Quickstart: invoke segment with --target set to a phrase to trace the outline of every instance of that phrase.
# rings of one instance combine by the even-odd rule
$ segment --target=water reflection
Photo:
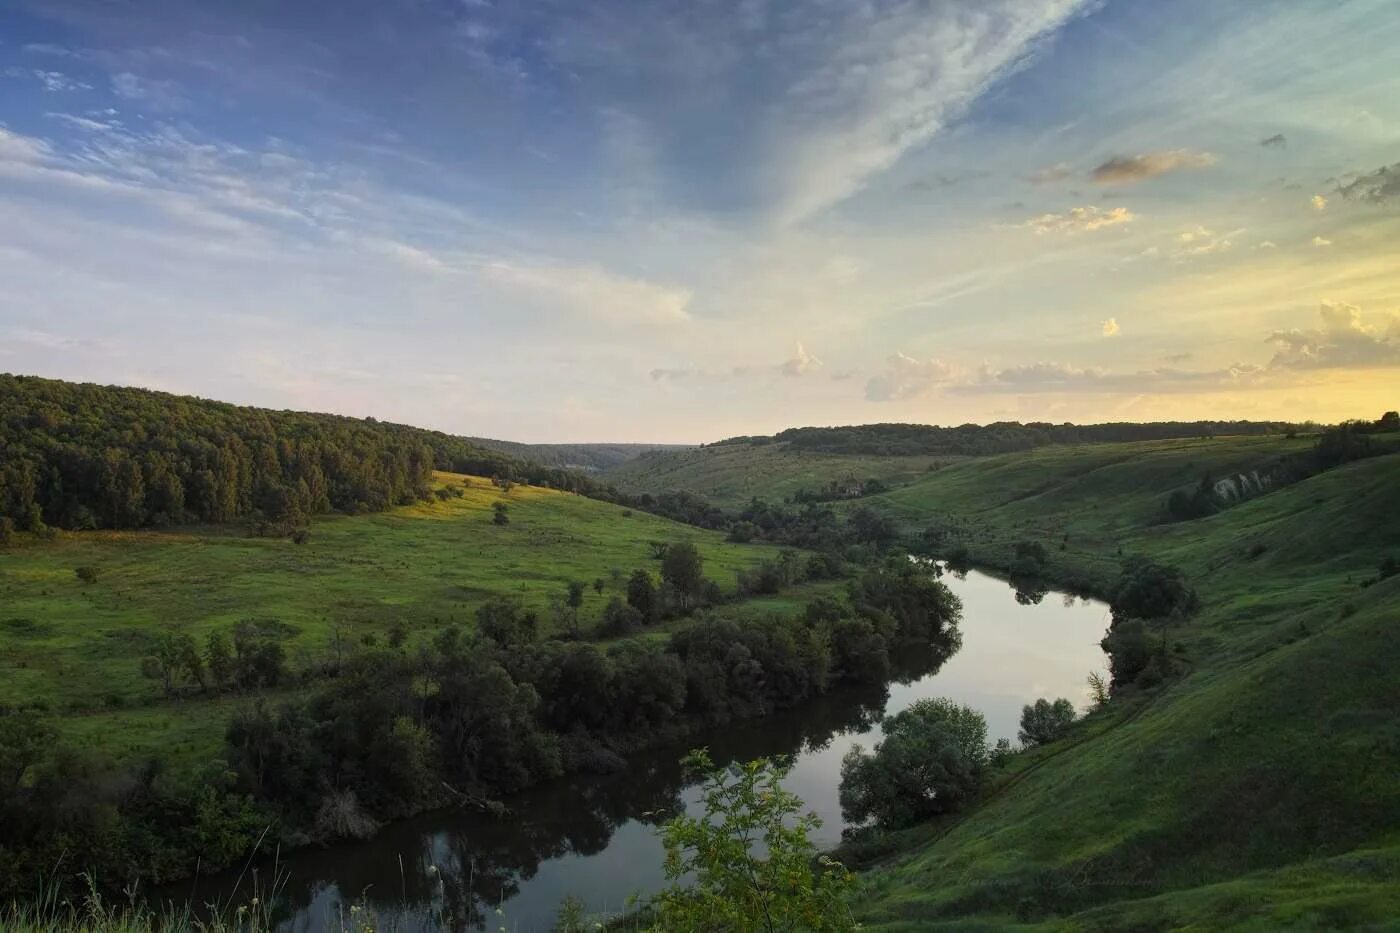
[[[949,696],[985,712],[992,735],[1014,737],[1020,705],[1041,696],[1081,699],[1085,674],[1103,665],[1097,642],[1104,630],[1104,606],[1085,600],[1044,600],[1047,590],[1011,588],[1003,581],[974,572],[945,579],[964,601],[963,649],[945,664],[931,649],[898,652],[891,684],[832,693],[800,708],[702,735],[684,745],[633,758],[625,772],[557,781],[510,798],[511,815],[503,819],[461,811],[432,813],[391,825],[370,842],[297,852],[279,866],[260,865],[264,879],[276,871],[283,879],[278,905],[281,930],[310,931],[336,925],[358,901],[401,929],[549,930],[560,901],[569,894],[583,898],[590,911],[620,911],[629,893],[651,894],[664,885],[657,825],[682,808],[697,806],[698,794],[686,784],[678,761],[686,748],[706,744],[717,763],[788,754],[796,761],[786,785],[826,822],[817,835],[819,845],[835,845],[842,829],[837,793],[840,759],[852,744],[878,741],[878,720],[925,696]],[[193,892],[197,901],[246,902],[250,885],[233,874],[199,884]],[[183,900],[192,894],[188,888],[161,894]]]

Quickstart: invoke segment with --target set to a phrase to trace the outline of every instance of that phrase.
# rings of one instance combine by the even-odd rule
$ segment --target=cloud
[[[1312,238],[1311,242],[1314,247],[1329,247],[1333,245],[1333,241],[1319,235]]]
[[[865,398],[870,401],[887,401],[911,398],[923,394],[935,386],[949,382],[953,376],[953,369],[949,364],[937,359],[917,359],[900,352],[888,357],[885,371],[868,379],[865,389]]]
[[[795,377],[815,372],[821,369],[823,365],[821,360],[808,352],[800,340],[796,345],[796,355],[779,366],[780,371],[784,376]]]
[[[1218,234],[1212,230],[1199,225],[1177,234],[1171,256],[1174,260],[1181,261],[1200,256],[1226,252],[1233,248],[1233,238],[1244,232],[1243,228],[1224,234]]]
[[[1257,243],[1256,249],[1264,250],[1267,249],[1277,249],[1277,244],[1270,240],[1265,240]]]
[[[1271,369],[1317,369],[1383,367],[1400,366],[1400,318],[1389,315],[1373,315],[1377,322],[1366,321],[1358,307],[1340,301],[1323,301],[1319,308],[1320,326],[1314,329],[1297,329],[1275,332],[1266,339],[1276,346],[1276,352],[1269,364]]]
[[[16,67],[6,68],[4,73],[7,77],[18,78],[34,78],[46,92],[54,93],[92,90],[92,85],[80,80],[68,76],[61,72],[36,69],[27,69]]]
[[[1096,367],[1084,367],[1052,362],[1040,362],[999,369],[984,365],[973,380],[951,387],[956,394],[1109,393],[1179,392],[1238,386],[1253,379],[1263,371],[1261,367],[1239,363],[1222,370],[1198,371],[1164,368],[1117,373]]]
[[[1338,186],[1337,190],[1345,199],[1381,206],[1400,201],[1400,161],[1355,178],[1346,184]]]
[[[1282,149],[1287,147],[1287,140],[1284,134],[1278,133],[1259,141],[1260,146],[1266,148],[1275,148]]]
[[[1311,204],[1315,211],[1321,212],[1326,210],[1328,203],[1327,199],[1322,194],[1314,194],[1311,199]]]
[[[1031,183],[1038,185],[1056,182],[1069,178],[1074,172],[1067,163],[1061,162],[1056,164],[1039,169],[1027,176],[1027,180]]]
[[[1133,183],[1181,169],[1201,169],[1214,164],[1218,159],[1214,154],[1182,149],[1130,156],[1115,156],[1097,166],[1090,174],[1092,181],[1101,184],[1120,184]]]
[[[177,86],[173,82],[142,77],[129,72],[122,72],[112,76],[112,89],[116,95],[125,99],[143,103],[155,110],[164,111],[176,111],[184,108],[187,102]]]
[[[774,10],[763,15],[778,28],[768,40],[772,72],[763,78],[781,91],[756,124],[764,127],[759,185],[777,194],[776,217],[786,223],[796,223],[850,197],[911,150],[926,143],[956,119],[995,84],[1030,61],[1048,37],[1090,4],[1083,0],[947,0],[933,5],[892,0],[871,0],[865,3],[824,3],[815,15]],[[752,93],[752,77],[746,68],[734,68],[729,79],[745,83],[732,89],[736,100]],[[720,61],[732,51],[724,46],[714,57]],[[677,49],[678,61],[695,53]],[[656,42],[654,33],[638,40]]]
[[[1120,335],[1120,326],[1115,317],[1111,317],[1101,322],[1101,332],[1104,337],[1112,337]]]
[[[1055,233],[1075,233],[1091,231],[1132,222],[1136,217],[1127,207],[1116,207],[1106,210],[1093,206],[1072,208],[1064,213],[1047,213],[1029,219],[1020,225],[1035,230],[1037,234]]]
[[[575,315],[620,323],[639,323],[657,325],[676,325],[690,320],[688,307],[692,298],[691,291],[616,274],[597,265],[564,263],[540,258],[488,259],[476,267],[479,273],[491,281],[545,306],[547,310],[562,309]]]

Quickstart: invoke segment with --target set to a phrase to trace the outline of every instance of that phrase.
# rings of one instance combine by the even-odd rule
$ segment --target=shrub
[[[1113,593],[1110,606],[1114,626],[1127,619],[1157,620],[1190,614],[1199,607],[1199,599],[1194,590],[1187,585],[1182,574],[1177,568],[1160,564],[1145,558],[1133,558],[1125,562],[1117,585]]]
[[[1063,737],[1076,718],[1076,710],[1069,699],[1059,698],[1052,703],[1043,698],[1038,700],[1033,704],[1024,706],[1022,711],[1018,739],[1025,747],[1033,747],[1051,742]]]
[[[631,634],[643,626],[644,618],[641,612],[615,595],[604,608],[599,632],[606,637],[616,637]]]
[[[895,829],[935,815],[953,812],[963,806],[980,788],[989,760],[986,723],[982,714],[946,699],[924,699],[886,720],[882,726],[884,737],[869,755],[857,744],[843,758],[839,794],[843,816],[855,824],[871,820],[885,829]]]
[[[496,502],[493,506],[493,518],[492,520],[495,525],[501,526],[508,525],[510,521],[508,513],[508,506],[503,502]]]
[[[101,568],[91,565],[84,565],[75,568],[74,572],[77,579],[86,584],[91,584],[96,582],[99,578],[101,574]]]
[[[821,822],[813,813],[801,815],[802,801],[780,785],[790,766],[760,760],[717,770],[705,752],[697,750],[685,759],[687,769],[705,775],[701,791],[706,813],[698,818],[683,814],[666,823],[662,831],[666,877],[673,885],[650,901],[655,920],[652,930],[779,930],[844,931],[856,928],[845,902],[856,880],[842,865],[820,854],[808,836]]]

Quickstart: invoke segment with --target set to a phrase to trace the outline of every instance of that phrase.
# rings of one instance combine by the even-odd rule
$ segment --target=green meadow
[[[907,456],[882,456],[817,453],[791,450],[783,443],[752,444],[734,443],[656,452],[640,456],[605,471],[604,478],[619,487],[635,493],[682,490],[698,494],[726,509],[740,508],[756,497],[780,503],[802,489],[816,491],[833,481],[878,479],[890,484],[904,484],[941,467],[966,459],[949,455]]]
[[[24,537],[0,555],[0,703],[39,705],[59,715],[65,731],[125,757],[172,750],[177,758],[216,755],[227,717],[240,698],[163,700],[159,684],[142,676],[141,660],[164,632],[188,632],[201,643],[214,629],[228,631],[241,619],[260,619],[281,638],[291,670],[304,670],[328,656],[336,641],[351,648],[370,638],[383,641],[396,622],[408,628],[410,645],[451,624],[471,627],[476,608],[491,597],[510,596],[539,611],[545,635],[556,625],[548,606],[575,580],[588,583],[579,622],[586,631],[637,566],[657,571],[651,542],[693,541],[705,557],[705,574],[732,594],[736,572],[778,552],[774,547],[726,543],[722,535],[569,493],[518,485],[506,492],[475,476],[463,496],[373,514],[317,518],[306,543],[252,536],[242,527],[226,526],[163,531],[63,533],[48,541]],[[785,610],[809,595],[810,586],[752,603],[752,611]],[[77,567],[96,567],[96,581],[85,584],[75,573]],[[509,524],[494,524],[494,505],[506,502]],[[439,473],[439,482],[458,485],[464,477]]]

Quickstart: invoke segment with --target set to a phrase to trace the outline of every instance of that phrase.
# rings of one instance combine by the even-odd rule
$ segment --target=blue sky
[[[1400,6],[1379,0],[1250,3],[1051,0],[694,0],[682,3],[449,0],[4,2],[0,15],[0,370],[153,387],[254,404],[335,411],[521,440],[707,440],[798,425],[881,421],[1108,420],[1375,416],[1400,396]]]

